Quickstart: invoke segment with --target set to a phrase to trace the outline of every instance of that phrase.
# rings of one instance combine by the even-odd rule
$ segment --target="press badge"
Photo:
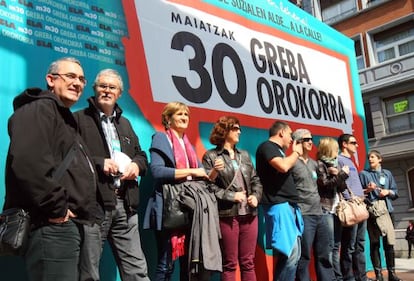
[[[118,140],[112,140],[111,144],[113,152],[114,151],[118,151],[120,152],[121,150],[120,141]]]
[[[379,178],[379,182],[381,186],[385,186],[385,179],[386,181],[385,175],[381,174]]]
[[[317,175],[316,171],[312,171],[312,179],[316,180],[317,179]]]

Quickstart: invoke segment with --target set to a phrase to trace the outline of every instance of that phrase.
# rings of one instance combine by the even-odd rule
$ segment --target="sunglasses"
[[[238,126],[234,126],[230,129],[233,131],[240,131],[241,133],[241,128]]]
[[[355,145],[359,144],[357,142],[357,141],[356,141],[347,142],[350,144]]]
[[[304,142],[308,142],[313,141],[313,138],[311,137],[307,137],[309,138],[302,138],[301,141]]]

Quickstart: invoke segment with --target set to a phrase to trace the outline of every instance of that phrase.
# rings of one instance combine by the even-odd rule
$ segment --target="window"
[[[408,171],[408,183],[410,194],[410,207],[413,207],[414,199],[414,168],[413,168]]]
[[[390,1],[388,0],[366,0],[366,2],[365,6],[369,7],[375,5],[385,2]]]
[[[375,136],[374,130],[373,123],[372,115],[370,105],[369,103],[364,103],[365,119],[366,126],[367,130],[368,138],[374,138]]]
[[[358,70],[364,69],[365,67],[365,63],[363,53],[363,49],[361,44],[361,40],[357,39],[355,41],[354,39],[354,44],[356,57]]]
[[[399,132],[414,129],[414,94],[410,94],[406,95],[403,95],[384,100],[385,111],[388,124],[388,132],[391,133]]]
[[[320,1],[322,13],[322,19],[325,23],[330,24],[347,16],[352,13],[356,12],[357,8],[356,4],[356,0],[322,0]]]
[[[414,21],[410,21],[401,24],[392,28],[386,30],[373,35],[375,49],[377,60],[379,63],[400,57],[414,52]]]

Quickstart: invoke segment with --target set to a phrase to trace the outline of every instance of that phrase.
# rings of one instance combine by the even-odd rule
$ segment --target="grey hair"
[[[94,90],[100,77],[101,76],[114,76],[119,82],[119,86],[122,93],[123,89],[123,83],[122,78],[118,71],[117,71],[113,69],[103,69],[97,74],[93,85]]]
[[[66,57],[53,61],[49,66],[47,72],[47,74],[51,74],[59,72],[60,63],[64,61],[67,61],[75,63],[82,67],[82,66],[79,60],[73,57]]]
[[[311,134],[311,132],[307,129],[300,128],[302,129],[298,129],[293,132],[292,137],[293,140],[300,140],[302,139],[304,135],[309,134]]]
[[[81,68],[82,66],[79,60],[73,57],[64,57],[62,58],[61,58],[52,62],[49,66],[47,72],[47,74],[54,74],[59,72],[60,64],[65,61],[66,61],[78,64]],[[47,89],[52,90],[52,89],[47,83]]]

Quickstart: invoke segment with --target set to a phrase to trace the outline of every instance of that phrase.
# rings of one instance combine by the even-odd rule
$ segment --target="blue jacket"
[[[162,221],[162,214],[163,210],[162,205],[162,193],[161,186],[165,183],[175,183],[175,170],[176,164],[171,145],[165,132],[156,132],[152,137],[152,141],[150,149],[150,168],[154,183],[155,195],[149,199],[144,219],[143,228],[146,229],[151,228],[159,230],[161,229]],[[197,166],[202,167],[200,160]]]
[[[291,254],[296,241],[297,237],[302,235],[304,228],[304,224],[300,209],[297,205],[292,205],[287,202],[273,205],[262,205],[265,213],[267,227],[266,228],[266,244],[267,248],[272,248],[289,257]],[[291,211],[293,207],[294,212]]]
[[[390,213],[392,213],[394,209],[392,205],[392,201],[398,198],[398,192],[396,182],[391,172],[385,169],[381,169],[381,171],[364,170],[360,172],[360,177],[361,183],[364,189],[366,188],[369,182],[373,182],[382,189],[386,189],[390,190],[390,195],[385,197],[387,208]],[[380,199],[378,190],[374,190],[367,195],[367,199],[372,202]],[[385,181],[381,185],[380,180],[381,175],[385,177]]]

